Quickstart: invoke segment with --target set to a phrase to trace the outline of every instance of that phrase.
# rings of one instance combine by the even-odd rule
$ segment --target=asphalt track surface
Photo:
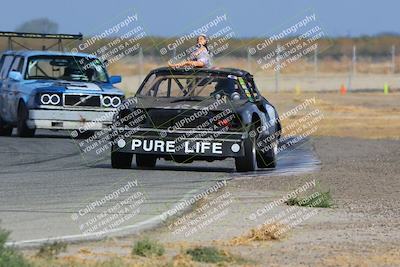
[[[81,152],[76,141],[68,137],[68,133],[55,133],[48,131],[38,131],[36,138],[0,137],[0,227],[12,231],[10,244],[22,246],[36,245],[51,240],[64,240],[69,241],[101,238],[98,233],[109,235],[123,235],[140,231],[161,224],[164,217],[160,216],[180,203],[216,185],[218,180],[247,179],[251,180],[253,176],[264,176],[268,179],[279,179],[280,175],[314,171],[318,166],[319,162],[312,151],[310,144],[304,140],[280,152],[278,156],[278,167],[273,170],[260,170],[255,172],[240,174],[235,172],[233,160],[206,162],[196,162],[189,164],[181,164],[159,160],[155,169],[149,170],[137,169],[134,162],[130,170],[111,169],[108,150],[101,156]],[[112,198],[104,199],[117,191],[119,195]],[[96,207],[88,206],[92,203],[98,203]],[[123,193],[121,187],[126,189]]]

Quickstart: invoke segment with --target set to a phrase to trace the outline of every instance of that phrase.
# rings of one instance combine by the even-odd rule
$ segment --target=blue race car
[[[121,76],[109,76],[103,62],[93,55],[80,53],[71,53],[52,51],[8,51],[0,54],[0,136],[10,136],[13,128],[17,128],[17,135],[21,137],[33,137],[36,129],[67,130],[77,130],[81,132],[101,130],[111,125],[113,114],[124,98],[124,93],[112,85],[121,82]]]

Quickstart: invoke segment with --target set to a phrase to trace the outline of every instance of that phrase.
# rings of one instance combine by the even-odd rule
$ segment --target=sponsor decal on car
[[[146,152],[155,152],[176,153],[176,147],[177,143],[173,140],[166,141],[164,140],[155,140],[151,139],[147,140],[136,139],[132,139],[132,143],[131,148],[133,152],[139,148]],[[207,153],[218,154],[222,154],[222,142],[195,141],[184,141],[183,144],[183,149],[184,153],[189,154],[203,154]]]

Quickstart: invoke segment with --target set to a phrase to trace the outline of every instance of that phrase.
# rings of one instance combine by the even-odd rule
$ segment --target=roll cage
[[[83,35],[81,33],[77,34],[48,34],[36,33],[20,32],[16,32],[0,31],[0,39],[1,37],[6,38],[8,38],[8,50],[13,50],[13,44],[16,44],[21,47],[28,50],[32,50],[19,42],[15,40],[16,38],[33,39],[47,39],[58,40],[53,44],[47,47],[43,46],[41,50],[48,50],[58,45],[58,49],[61,53],[64,49],[62,41],[65,40],[81,40],[83,39]]]

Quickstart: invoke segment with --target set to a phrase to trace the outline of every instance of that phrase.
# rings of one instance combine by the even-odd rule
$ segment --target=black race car
[[[262,96],[256,86],[251,74],[243,70],[230,68],[214,69],[184,69],[158,68],[149,73],[133,98],[126,99],[115,116],[111,132],[111,142],[112,146],[111,159],[113,168],[130,168],[134,153],[136,157],[136,163],[138,167],[153,168],[158,158],[162,158],[181,163],[189,163],[195,160],[203,160],[210,161],[234,158],[237,172],[252,171],[258,168],[274,168],[276,164],[276,157],[281,127],[276,109]]]

